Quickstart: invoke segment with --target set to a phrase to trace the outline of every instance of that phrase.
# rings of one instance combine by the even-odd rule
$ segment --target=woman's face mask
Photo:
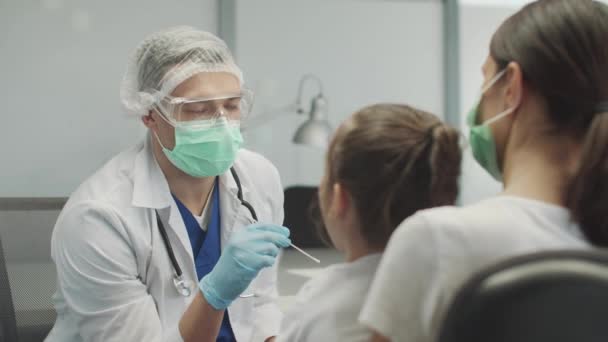
[[[485,93],[506,73],[506,68],[491,79],[486,86],[482,88],[480,97],[476,104],[469,112],[467,118],[467,122],[469,126],[469,140],[473,155],[475,159],[492,177],[498,181],[502,181],[502,172],[499,166],[495,139],[492,132],[490,125],[507,116],[515,111],[515,107],[505,110],[486,122],[477,124],[478,120],[482,117],[480,109],[480,104]]]

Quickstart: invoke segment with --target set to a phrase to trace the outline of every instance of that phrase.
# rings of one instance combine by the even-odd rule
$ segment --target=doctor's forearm
[[[220,329],[225,310],[215,310],[205,299],[201,292],[197,291],[195,298],[185,312],[179,323],[179,330],[181,335],[185,342],[194,341],[215,341]]]

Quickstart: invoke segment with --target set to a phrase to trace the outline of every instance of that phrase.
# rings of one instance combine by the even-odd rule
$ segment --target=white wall
[[[141,139],[145,130],[137,119],[126,117],[118,99],[119,86],[127,60],[136,45],[146,34],[171,25],[190,24],[213,32],[217,31],[217,0],[141,1],[44,0],[36,1],[0,0],[0,51],[3,61],[0,65],[0,98],[3,104],[4,119],[0,129],[0,143],[5,149],[0,170],[0,197],[66,196],[89,175],[119,151]],[[295,99],[298,80],[304,73],[313,72],[322,78],[330,105],[330,115],[334,128],[350,114],[365,105],[383,101],[408,103],[442,115],[443,94],[441,1],[416,2],[347,0],[322,1],[268,0],[247,1],[238,0],[236,17],[236,54],[245,72],[246,80],[257,92],[255,112],[259,113],[291,104]],[[268,156],[279,168],[286,186],[294,184],[317,184],[321,176],[324,151],[293,145],[290,141],[296,128],[306,117],[287,112],[283,117],[248,133],[248,146]]]
[[[246,82],[257,92],[254,115],[290,104],[295,100],[299,78],[305,73],[312,72],[322,79],[330,107],[329,114],[334,127],[350,114],[366,105],[383,101],[407,103],[441,115],[443,99],[442,36],[442,6],[440,1],[410,2],[339,0],[330,1],[322,0],[261,0],[251,1],[239,0],[236,7],[236,55],[245,73]],[[297,127],[306,118],[286,111],[281,118],[247,133],[248,146],[262,153],[272,160],[279,169],[285,186],[297,184],[317,184],[322,174],[324,151],[292,144],[291,139]],[[306,92],[309,97],[315,89],[312,85]]]
[[[119,86],[128,58],[138,42],[151,32],[173,25],[186,24],[217,32],[217,0],[183,0],[173,1],[149,0],[123,1],[113,0],[101,1],[51,0],[33,1],[5,0],[0,3],[0,98],[2,105],[2,122],[0,126],[0,144],[3,148],[0,171],[0,197],[15,196],[19,197],[66,196],[86,177],[113,155],[141,138],[145,129],[138,121],[125,116],[119,101]]]

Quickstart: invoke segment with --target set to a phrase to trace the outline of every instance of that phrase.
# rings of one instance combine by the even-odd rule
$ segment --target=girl
[[[363,109],[342,124],[332,141],[327,156],[325,174],[319,188],[320,207],[327,234],[335,247],[344,254],[346,262],[330,266],[320,275],[303,286],[291,311],[287,313],[282,325],[278,340],[289,341],[367,341],[372,335],[356,320],[384,248],[392,232],[401,221],[421,209],[442,205],[453,204],[457,196],[461,157],[458,132],[444,124],[435,116],[404,105],[380,104]]]

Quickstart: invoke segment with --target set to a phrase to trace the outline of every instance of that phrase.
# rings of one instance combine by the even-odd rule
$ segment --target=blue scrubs
[[[212,194],[210,206],[208,206],[211,216],[206,232],[202,229],[191,212],[174,196],[173,197],[177,205],[187,230],[191,244],[197,275],[199,281],[214,268],[221,254],[220,230],[221,226],[219,188],[218,179],[216,178],[214,189]],[[226,310],[216,342],[232,342],[236,341],[229,320],[228,312]]]

